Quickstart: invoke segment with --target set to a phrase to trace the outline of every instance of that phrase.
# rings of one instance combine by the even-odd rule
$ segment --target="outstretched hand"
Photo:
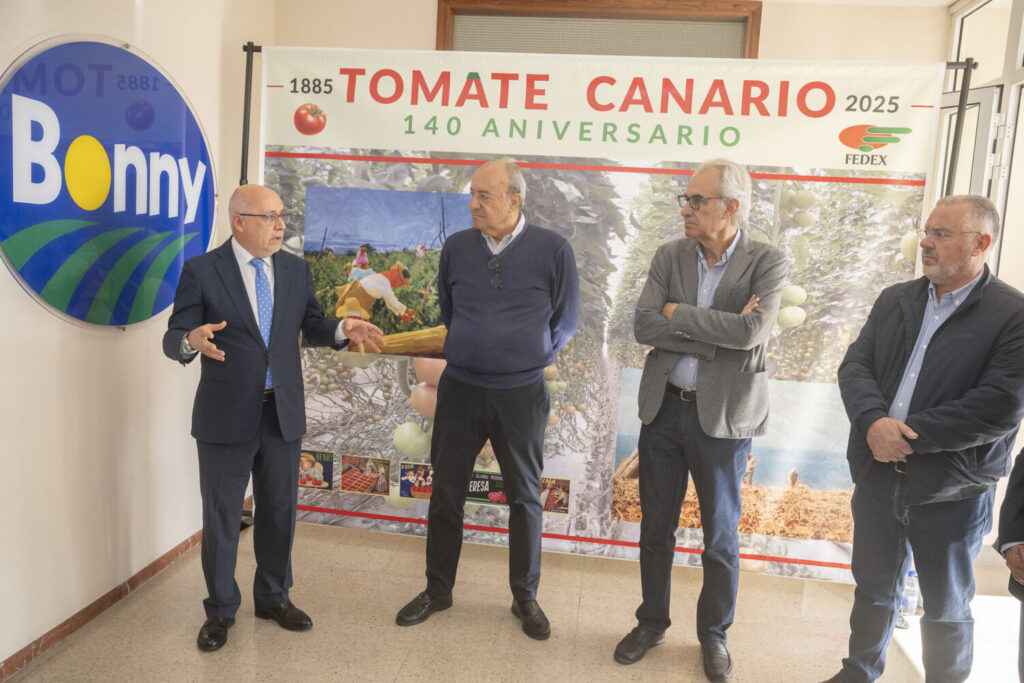
[[[366,321],[355,318],[347,318],[342,323],[342,331],[349,340],[349,347],[358,351],[363,357],[367,348],[375,353],[380,353],[386,345],[381,329]]]
[[[225,360],[225,354],[211,341],[214,337],[214,332],[220,331],[226,327],[226,320],[216,324],[205,324],[189,332],[187,338],[190,345],[199,352],[208,357],[214,360],[221,361]]]

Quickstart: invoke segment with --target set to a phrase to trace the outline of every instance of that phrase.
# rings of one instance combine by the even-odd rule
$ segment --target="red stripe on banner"
[[[397,163],[436,164],[471,166],[481,166],[485,160],[372,156],[300,152],[265,152],[265,157],[284,158],[295,158]],[[752,178],[775,180],[791,180],[811,182],[886,185],[907,186],[925,186],[925,180],[918,180],[887,178],[841,177],[762,173],[751,173]],[[516,162],[520,167],[525,168],[638,173],[686,176],[693,175],[695,171],[688,169],[675,169],[644,167],[546,163],[542,162]]]
[[[270,88],[282,88],[285,86],[281,85],[268,85],[265,87]]]
[[[303,505],[297,505],[298,510],[389,521],[427,525],[427,520],[327,508],[322,508]],[[738,556],[743,559],[841,569],[850,569],[850,564],[761,555],[742,554]],[[541,537],[558,540],[639,548],[637,542],[549,533],[543,533]],[[504,528],[465,524],[463,529],[479,531],[508,534],[508,529]],[[693,548],[676,546],[674,551],[700,555],[704,550]]]
[[[934,108],[934,105],[911,105],[911,108]]]
[[[891,185],[904,186],[924,186],[926,181],[920,180],[889,178],[854,177],[809,176],[805,175],[782,174],[751,173],[751,178],[762,179],[787,180],[796,180],[810,182],[861,184]]]

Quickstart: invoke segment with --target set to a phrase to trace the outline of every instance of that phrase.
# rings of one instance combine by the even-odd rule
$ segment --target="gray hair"
[[[489,162],[490,163],[501,164],[506,170],[508,182],[508,190],[509,194],[519,194],[521,198],[520,207],[525,203],[526,193],[526,184],[524,176],[521,169],[515,164],[514,160],[508,157],[503,157]]]
[[[752,190],[751,178],[745,167],[735,162],[722,158],[717,158],[705,162],[696,169],[696,173],[706,169],[718,170],[719,174],[719,185],[718,189],[719,201],[723,202],[730,199],[736,199],[739,203],[739,207],[733,219],[734,224],[741,228],[746,226],[751,202]]]
[[[954,195],[943,197],[937,202],[936,206],[946,206],[962,204],[966,204],[970,207],[964,217],[964,229],[973,229],[991,235],[993,241],[998,239],[1000,228],[1000,218],[997,210],[993,202],[984,196],[966,194],[968,195]]]

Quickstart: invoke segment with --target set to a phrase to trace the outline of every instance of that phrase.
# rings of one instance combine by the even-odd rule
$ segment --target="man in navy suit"
[[[1020,681],[1024,681],[1024,450],[1017,455],[999,515],[999,533],[995,546],[1003,555],[1011,574],[1008,591],[1022,602],[1019,632],[1018,669]]]
[[[202,651],[217,651],[224,643],[242,597],[234,578],[241,508],[251,473],[255,508],[254,542],[257,565],[253,588],[256,617],[275,620],[284,628],[301,632],[312,627],[312,619],[290,602],[288,591],[292,583],[290,556],[295,526],[300,442],[305,430],[304,398],[299,347],[300,333],[309,345],[379,351],[384,345],[380,329],[364,321],[327,319],[315,298],[309,266],[300,258],[280,251],[285,226],[282,201],[273,189],[248,184],[235,190],[229,204],[232,238],[217,248],[184,263],[162,348],[167,356],[186,365],[201,353],[201,375],[194,403],[192,433],[197,441],[203,513],[202,564],[208,591],[204,604],[207,617],[196,641]]]

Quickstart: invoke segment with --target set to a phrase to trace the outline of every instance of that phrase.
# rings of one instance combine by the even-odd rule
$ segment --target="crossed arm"
[[[754,270],[749,284],[752,294],[740,311],[735,312],[701,308],[695,305],[671,300],[668,283],[672,254],[662,247],[654,257],[646,283],[638,301],[634,324],[637,341],[674,352],[695,354],[699,357],[713,358],[717,347],[746,350],[764,343],[771,331],[778,313],[788,264],[783,253],[775,251],[761,254],[750,267]]]

